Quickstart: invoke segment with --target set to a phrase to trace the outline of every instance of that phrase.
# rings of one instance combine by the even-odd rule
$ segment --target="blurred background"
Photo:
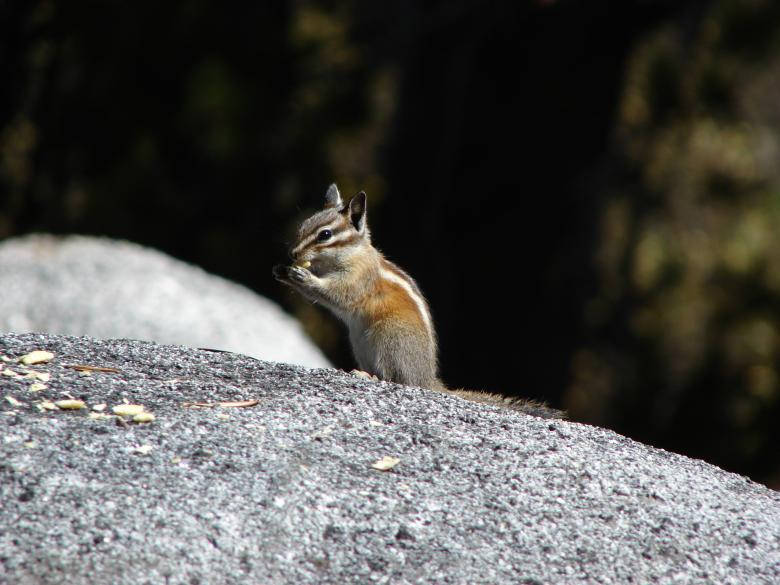
[[[780,480],[780,3],[775,0],[552,0],[400,2],[72,2],[0,0],[0,239],[35,231],[108,235],[151,246],[240,283],[282,304],[301,320],[335,365],[353,367],[345,334],[335,320],[274,282],[270,266],[283,259],[297,222],[320,205],[327,184],[337,181],[345,197],[365,188],[369,198],[369,221],[376,245],[415,277],[431,303],[440,337],[442,376],[450,385],[535,397],[567,409],[574,420],[602,425],[644,442],[712,462],[778,489]]]

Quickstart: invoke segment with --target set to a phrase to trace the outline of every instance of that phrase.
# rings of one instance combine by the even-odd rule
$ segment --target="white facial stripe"
[[[293,254],[296,254],[307,248],[318,236],[321,231],[325,229],[331,229],[331,231],[335,231],[337,226],[341,224],[342,220],[336,219],[330,223],[320,227],[314,232],[301,241],[293,250]],[[335,241],[335,238],[328,242]]]
[[[325,245],[329,245],[337,243],[349,239],[354,235],[349,231],[346,230],[338,234],[337,234],[330,239],[325,242]]]
[[[398,275],[386,269],[380,269],[382,277],[402,287],[409,295],[416,305],[421,316],[431,336],[433,331],[431,320],[431,318],[424,301],[413,289],[407,281]]]

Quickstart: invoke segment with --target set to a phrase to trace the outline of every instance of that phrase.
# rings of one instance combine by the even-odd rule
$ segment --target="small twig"
[[[188,402],[182,403],[182,406],[186,408],[203,408],[226,407],[251,407],[260,403],[260,400],[254,399],[241,401],[211,402]]]
[[[120,373],[120,370],[115,368],[109,367],[105,367],[86,365],[72,364],[74,365],[64,365],[63,367],[80,371],[94,372],[113,373]]]

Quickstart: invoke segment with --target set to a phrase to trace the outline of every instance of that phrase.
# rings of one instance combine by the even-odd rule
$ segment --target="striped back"
[[[443,387],[437,376],[437,340],[429,306],[414,280],[398,266],[389,261],[372,246],[366,220],[366,195],[361,191],[345,205],[336,187],[332,184],[326,195],[324,208],[304,221],[299,229],[297,241],[291,252],[297,266],[310,271],[314,278],[301,278],[301,283],[291,283],[310,299],[328,308],[347,325],[354,354],[361,368],[377,375],[384,380],[437,389]]]
[[[395,264],[385,258],[382,257],[380,273],[382,277],[400,287],[416,308],[422,322],[432,340],[436,341],[436,335],[429,306],[423,294],[412,277]]]

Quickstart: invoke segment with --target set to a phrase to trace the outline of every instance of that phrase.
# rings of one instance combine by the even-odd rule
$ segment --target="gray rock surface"
[[[544,420],[423,390],[358,378],[338,371],[268,363],[237,355],[130,341],[107,341],[28,334],[0,336],[0,355],[11,361],[36,348],[54,352],[53,361],[27,367],[3,360],[0,385],[0,584],[77,584],[447,583],[454,584],[649,583],[780,584],[780,494],[706,463],[642,445],[605,429],[568,422]],[[88,411],[40,410],[39,403],[71,396],[89,405],[135,403],[156,414],[156,421],[144,425],[89,418]],[[183,403],[259,399],[252,407],[189,408]],[[385,455],[401,459],[391,471],[376,471],[371,465]],[[70,367],[77,364],[115,369],[84,375]],[[33,381],[48,387],[31,392]]]
[[[0,332],[44,332],[105,338],[133,338],[173,344],[229,350],[260,358],[314,367],[329,367],[329,362],[304,333],[299,323],[270,301],[237,284],[211,274],[152,249],[127,242],[95,237],[32,235],[0,242]],[[270,277],[270,268],[250,266],[250,270],[266,270]]]

